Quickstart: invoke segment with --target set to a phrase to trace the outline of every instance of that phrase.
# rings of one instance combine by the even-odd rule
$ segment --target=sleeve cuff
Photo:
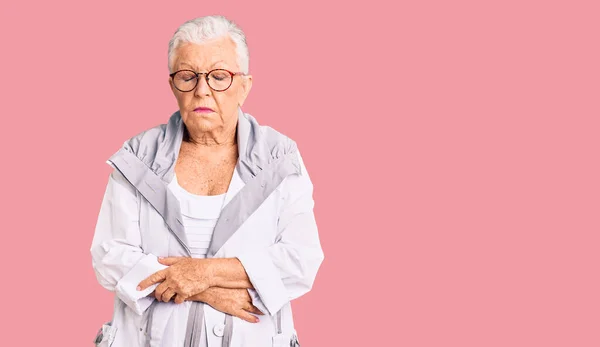
[[[254,289],[248,288],[248,292],[251,298],[252,304],[254,306],[264,313],[268,313],[269,312],[262,301],[256,290]]]
[[[271,260],[268,252],[265,251],[260,253],[256,252],[242,254],[237,257],[240,261],[245,269],[250,281],[263,304],[263,308],[266,308],[266,313],[272,316],[276,314],[289,300],[286,289],[280,277],[280,273]],[[253,293],[249,291],[251,297]],[[259,309],[261,307],[254,305]]]
[[[157,257],[151,254],[149,254],[144,257],[117,283],[116,290],[116,295],[128,306],[139,315],[142,315],[143,313],[155,299],[151,297],[147,297],[159,284],[154,284],[142,291],[138,291],[136,288],[140,282],[152,274],[168,267],[159,263]]]

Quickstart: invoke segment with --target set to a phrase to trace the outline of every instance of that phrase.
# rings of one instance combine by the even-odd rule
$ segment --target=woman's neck
[[[191,134],[185,126],[184,128],[184,135],[183,140],[192,147],[197,149],[212,150],[219,150],[229,148],[237,144],[236,127],[233,131],[217,133],[211,132],[206,132]]]

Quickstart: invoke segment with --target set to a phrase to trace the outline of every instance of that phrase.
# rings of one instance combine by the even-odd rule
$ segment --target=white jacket
[[[239,158],[225,200],[225,205],[215,227],[207,257],[225,258],[236,257],[241,261],[254,288],[249,290],[255,306],[265,313],[258,323],[250,323],[219,311],[202,302],[165,303],[148,296],[158,284],[140,292],[135,289],[139,282],[155,272],[166,267],[157,262],[157,256],[190,256],[178,201],[167,186],[172,179],[183,136],[184,125],[179,111],[173,114],[168,122],[142,132],[128,140],[107,162],[113,167],[102,203],[91,247],[92,264],[99,283],[115,294],[113,319],[102,326],[96,338],[97,346],[126,347],[196,347],[202,331],[207,334],[209,347],[274,346],[298,346],[290,301],[310,291],[324,257],[313,212],[313,186],[295,142],[270,127],[259,125],[253,117],[239,109],[237,135]]]

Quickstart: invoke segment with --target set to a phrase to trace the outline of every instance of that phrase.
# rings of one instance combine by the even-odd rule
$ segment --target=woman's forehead
[[[235,44],[232,40],[225,38],[213,40],[201,44],[191,43],[185,43],[178,47],[175,54],[175,66],[180,68],[185,67],[195,69],[196,71],[219,67],[224,68],[237,68],[237,56]]]

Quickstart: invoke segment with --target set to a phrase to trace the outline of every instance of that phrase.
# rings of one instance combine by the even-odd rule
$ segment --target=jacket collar
[[[185,125],[179,110],[172,114],[167,123],[147,130],[126,141],[121,149],[133,153],[160,178],[167,183],[173,180],[175,166],[182,143]],[[236,167],[242,180],[246,182],[256,174],[258,166],[251,161],[259,158],[251,153],[257,138],[258,124],[255,118],[238,108],[238,117],[236,133],[239,157]]]
[[[294,141],[268,127],[261,128],[252,116],[239,110],[237,127],[238,159],[224,203],[225,207],[216,225],[208,256],[216,256],[218,252],[237,229],[283,180],[288,175],[295,173],[301,174],[300,165],[296,154],[297,148]],[[180,206],[175,197],[168,187],[174,176],[174,170],[184,133],[184,125],[179,110],[171,116],[168,122],[147,130],[126,141],[121,149],[111,156],[106,162],[122,173],[133,186],[145,197],[161,216],[184,248],[187,254],[191,256],[182,220]]]

